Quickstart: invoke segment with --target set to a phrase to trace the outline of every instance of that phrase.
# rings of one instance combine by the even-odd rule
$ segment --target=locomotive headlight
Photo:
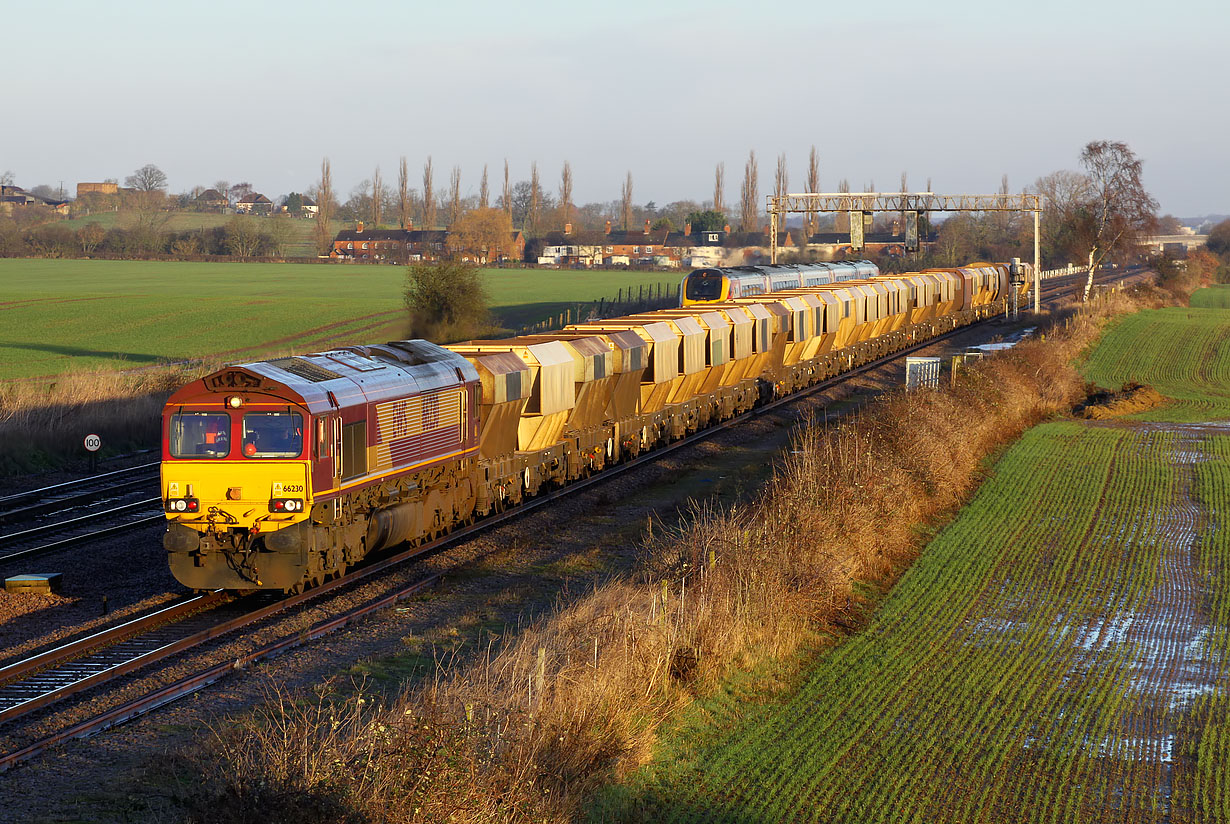
[[[168,499],[166,503],[167,512],[194,513],[199,511],[199,500],[192,498],[176,498],[174,499]]]
[[[186,511],[187,507],[187,503],[184,499],[180,499],[172,502],[172,508],[177,511]]]
[[[230,408],[235,409],[240,408],[243,404],[243,399],[238,396],[231,396],[227,398],[227,404]]]
[[[269,506],[270,511],[278,513],[286,512],[290,513],[297,512],[302,512],[304,508],[304,501],[301,499],[271,499]]]

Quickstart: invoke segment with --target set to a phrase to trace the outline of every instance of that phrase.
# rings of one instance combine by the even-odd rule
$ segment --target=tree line
[[[743,233],[763,233],[766,225],[758,155],[748,152],[736,204],[727,201],[725,163],[715,163],[712,199],[680,200],[660,206],[653,201],[636,204],[632,171],[624,173],[617,200],[576,204],[573,165],[565,159],[556,182],[547,181],[534,161],[528,179],[514,181],[508,161],[494,171],[484,164],[476,188],[455,164],[445,173],[430,156],[414,171],[404,155],[391,179],[378,166],[343,199],[334,186],[330,160],[322,160],[319,179],[303,194],[292,192],[282,202],[297,206],[307,194],[319,207],[313,236],[318,253],[329,251],[338,223],[364,222],[368,227],[448,228],[457,235],[481,236],[479,247],[499,245],[492,239],[518,228],[531,241],[571,225],[574,233],[597,232],[609,226],[632,230],[648,223],[652,230],[678,230],[690,223],[695,230],[734,229]],[[1095,140],[1079,154],[1080,171],[1061,170],[1042,177],[1021,191],[1043,195],[1042,258],[1049,265],[1078,261],[1091,269],[1131,254],[1137,241],[1167,221],[1156,217],[1157,204],[1143,187],[1140,161],[1124,143]],[[174,198],[166,194],[166,175],[149,163],[124,180],[123,208],[135,218],[130,226],[101,235],[94,229],[71,237],[54,229],[24,230],[16,219],[0,220],[0,254],[153,254],[277,256],[286,252],[277,227],[244,230],[239,223],[222,229],[175,233],[158,226],[167,210],[187,208],[200,187]],[[1032,219],[1020,213],[960,214],[922,226],[923,234],[935,240],[924,253],[907,257],[885,256],[885,267],[956,264],[974,259],[1032,258]],[[797,241],[821,231],[849,232],[849,215],[809,212],[791,229]],[[807,156],[801,190],[821,192],[820,154],[814,145]],[[786,154],[777,156],[770,190],[781,196],[792,190]],[[253,190],[250,184],[218,180],[212,187],[232,201]],[[901,230],[892,215],[879,215],[871,231]],[[853,191],[848,179],[840,179],[833,188],[840,193]],[[877,191],[875,180],[868,180],[862,191]],[[908,192],[907,174],[901,173],[900,189]],[[803,251],[795,259],[804,260],[816,254]],[[999,191],[1010,193],[1006,175]]]
[[[188,260],[215,257],[254,259],[261,258],[284,259],[289,253],[293,236],[286,217],[276,217],[271,220],[236,215],[221,226],[180,231],[169,230],[161,226],[138,222],[132,226],[106,228],[93,221],[74,229],[59,223],[37,223],[24,225],[20,220],[0,220],[0,257],[80,258],[91,257],[128,259],[135,258],[165,258]]]

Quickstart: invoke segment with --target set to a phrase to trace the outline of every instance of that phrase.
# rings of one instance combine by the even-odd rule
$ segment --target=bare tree
[[[255,191],[251,183],[245,181],[237,183],[231,186],[226,193],[231,204],[237,203],[245,197],[251,194]]]
[[[410,218],[410,198],[408,178],[408,168],[406,158],[402,156],[399,163],[398,186],[397,196],[398,200],[399,228],[406,228]]]
[[[713,210],[719,212],[724,212],[724,162],[718,162],[715,167],[715,182],[714,187]]]
[[[371,222],[373,228],[379,227],[382,216],[382,207],[385,195],[385,188],[382,181],[379,165],[374,170],[372,182],[372,192],[370,208]]]
[[[530,200],[527,222],[529,227],[529,236],[536,236],[540,235],[540,226],[542,203],[543,199],[541,185],[536,161],[531,163]]]
[[[314,197],[317,204],[317,217],[314,229],[316,244],[319,252],[323,253],[328,251],[333,237],[330,226],[333,215],[334,197],[330,162],[327,157],[322,160],[320,181],[315,188]]]
[[[1110,256],[1149,232],[1155,224],[1158,204],[1145,190],[1141,179],[1142,163],[1124,142],[1095,141],[1087,144],[1081,155],[1081,163],[1090,182],[1089,195],[1079,214],[1078,243],[1087,256],[1088,275],[1083,298],[1089,300],[1096,269]]]
[[[850,224],[849,203],[848,199],[843,198],[839,200],[839,205],[843,208],[835,215],[835,231],[842,233],[847,233],[851,231]],[[850,192],[850,185],[848,179],[843,178],[839,182],[837,191],[844,194]]]
[[[146,192],[164,190],[167,185],[167,176],[156,165],[146,164],[125,179],[125,186],[139,191]]]
[[[740,225],[741,231],[747,232],[756,231],[758,222],[759,211],[757,207],[758,187],[758,170],[754,150],[751,150],[745,166],[745,174],[741,188],[740,209]]]
[[[810,149],[805,185],[807,193],[819,193],[819,168],[817,148],[813,145]],[[818,212],[809,204],[806,214],[806,229],[808,237],[816,233],[818,229]]]
[[[461,175],[460,167],[455,165],[452,170],[450,180],[449,224],[450,228],[455,223],[460,215],[461,209],[460,183]]]
[[[1043,197],[1043,210],[1040,222],[1040,242],[1043,259],[1056,263],[1062,257],[1080,254],[1074,250],[1077,215],[1089,197],[1091,182],[1083,173],[1061,169],[1034,182],[1034,190]]]
[[[433,165],[431,156],[428,157],[423,170],[423,226],[426,230],[435,228],[436,220],[436,202],[433,187]]]
[[[630,231],[633,189],[633,177],[629,169],[621,189],[621,214],[623,227],[625,231]]]
[[[489,194],[488,171],[487,164],[484,164],[480,185],[478,208],[486,210],[489,206]]]
[[[503,202],[505,211],[512,217],[512,190],[509,171],[509,164],[506,158],[504,164]]]
[[[779,155],[777,162],[775,177],[774,194],[779,197],[783,197],[787,194],[789,183],[786,155],[783,153]]]
[[[565,225],[571,222],[571,218],[573,183],[573,179],[571,167],[569,162],[565,160],[561,171],[560,194],[560,205],[562,214],[562,218]]]

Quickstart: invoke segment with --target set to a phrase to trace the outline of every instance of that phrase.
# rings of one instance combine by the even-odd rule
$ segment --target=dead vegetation
[[[0,476],[63,468],[84,456],[81,444],[87,433],[100,434],[108,451],[119,452],[139,448],[151,448],[158,445],[162,408],[170,394],[182,385],[217,368],[213,363],[196,363],[122,372],[103,370],[80,370],[45,381],[25,381],[0,384]]]
[[[1068,314],[1049,331],[968,370],[954,388],[893,395],[837,426],[807,426],[764,492],[751,506],[729,510],[701,509],[674,530],[657,530],[646,542],[645,561],[636,574],[599,587],[497,645],[445,667],[388,708],[368,709],[357,696],[301,702],[282,695],[259,712],[186,749],[193,787],[179,798],[199,821],[264,821],[281,797],[296,797],[296,820],[413,821],[566,820],[576,814],[589,791],[649,758],[657,730],[675,711],[734,671],[789,657],[815,645],[820,633],[832,633],[858,615],[855,582],[889,583],[922,547],[921,526],[936,525],[952,514],[980,480],[987,457],[1041,419],[1069,411],[1085,389],[1072,363],[1096,338],[1106,319],[1154,298],[1115,292]]]
[[[1074,408],[1074,414],[1085,419],[1103,419],[1133,414],[1146,411],[1167,403],[1168,399],[1151,386],[1142,385],[1136,382],[1125,383],[1117,392],[1094,386],[1087,387],[1085,399]]]

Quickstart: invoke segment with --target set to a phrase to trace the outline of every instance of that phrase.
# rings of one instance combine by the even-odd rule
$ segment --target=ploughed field
[[[333,345],[375,342],[406,336],[407,324],[403,301],[405,266],[0,259],[0,380],[59,374],[74,369],[127,369],[159,363],[213,357],[233,362],[273,353],[313,351]],[[615,297],[619,289],[672,281],[676,275],[663,273],[514,269],[487,269],[482,271],[496,323],[512,326],[540,321],[580,302]]]
[[[1109,330],[1087,364],[1087,374],[1107,386],[1134,379],[1153,384],[1179,403],[1128,419],[1050,422],[1034,428],[1004,454],[970,504],[936,537],[883,601],[865,629],[822,655],[787,699],[751,702],[736,680],[665,737],[662,756],[600,799],[595,817],[670,821],[1031,822],[1068,821],[1221,821],[1230,818],[1225,766],[1230,762],[1230,536],[1219,516],[1230,501],[1230,397],[1225,388],[1230,312],[1170,308],[1127,317]]]

